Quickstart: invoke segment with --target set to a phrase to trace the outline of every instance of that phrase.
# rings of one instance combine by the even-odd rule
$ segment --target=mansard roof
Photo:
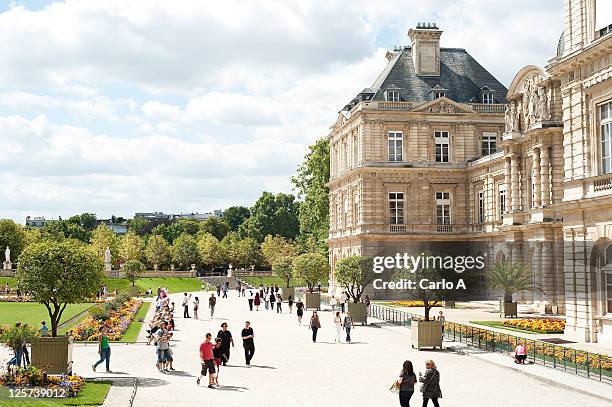
[[[446,97],[456,102],[463,103],[474,102],[479,103],[481,99],[482,89],[486,87],[494,92],[494,103],[507,103],[506,97],[508,89],[483,67],[467,52],[463,49],[457,48],[440,48],[440,76],[422,76],[416,75],[412,56],[412,47],[406,46],[392,54],[388,55],[389,62],[383,71],[370,87],[370,91],[374,94],[370,100],[385,100],[384,92],[393,85],[399,88],[401,100],[416,102],[426,102],[432,100],[432,90],[437,87],[445,89]],[[362,100],[358,95],[357,99]]]

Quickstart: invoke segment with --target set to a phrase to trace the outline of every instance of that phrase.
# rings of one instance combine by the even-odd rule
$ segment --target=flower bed
[[[565,328],[565,321],[561,320],[549,319],[520,319],[518,320],[510,320],[504,321],[502,325],[505,326],[521,329],[538,333],[545,333],[549,334],[556,333],[563,333]]]
[[[108,330],[108,336],[111,341],[115,341],[120,340],[135,317],[143,301],[138,299],[128,299],[115,308],[106,306],[112,303],[110,302],[106,303],[105,306],[98,305],[92,309],[86,318],[72,329],[72,334],[75,340],[80,341],[97,341],[99,336],[99,329],[104,323]]]
[[[57,389],[61,388],[67,390],[67,397],[76,397],[85,384],[84,378],[80,376],[74,375],[69,376],[65,375],[48,375],[43,370],[34,367],[10,369],[0,377],[0,385],[10,387],[39,387],[49,389]]]
[[[478,344],[480,348],[492,348],[512,353],[518,341],[525,343],[530,358],[534,357],[539,360],[547,360],[549,363],[555,361],[560,366],[574,366],[579,369],[583,370],[590,369],[601,370],[604,375],[612,376],[612,357],[605,355],[600,355],[552,344],[547,344],[543,342],[528,340],[511,335],[451,322],[445,322],[445,329],[447,333],[451,332],[451,337],[454,333],[456,339],[461,342]]]

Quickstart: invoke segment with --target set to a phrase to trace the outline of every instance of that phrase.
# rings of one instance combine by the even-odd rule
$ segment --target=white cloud
[[[12,217],[22,221],[25,215],[67,215],[84,211],[130,216],[135,210],[204,211],[236,203],[251,204],[262,190],[289,191],[289,180],[311,141],[326,134],[339,109],[363,88],[369,86],[385,65],[384,49],[408,42],[406,31],[420,21],[436,21],[443,30],[442,46],[466,48],[479,62],[507,85],[517,70],[525,64],[542,64],[553,55],[562,26],[561,1],[495,0],[383,1],[356,0],[349,3],[327,0],[262,2],[227,0],[222,2],[141,0],[66,0],[35,11],[16,5],[0,15],[0,144],[3,186],[0,190],[0,217]]]

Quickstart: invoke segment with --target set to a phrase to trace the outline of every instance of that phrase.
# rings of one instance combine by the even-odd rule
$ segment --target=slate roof
[[[440,48],[440,76],[435,77],[417,76],[414,68],[411,51],[411,47],[407,46],[400,50],[389,62],[383,71],[370,87],[370,89],[374,95],[370,94],[371,100],[385,100],[384,90],[393,86],[399,88],[401,100],[416,102],[425,102],[433,100],[431,90],[436,86],[446,89],[446,97],[460,103],[481,102],[481,89],[486,86],[494,92],[494,103],[506,103],[507,88],[503,85],[468,53],[464,49],[456,48]],[[363,91],[355,99],[364,100]]]

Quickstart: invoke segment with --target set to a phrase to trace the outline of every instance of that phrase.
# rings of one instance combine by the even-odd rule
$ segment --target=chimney
[[[411,40],[412,54],[416,74],[422,76],[440,76],[440,39],[442,31],[438,29],[435,23],[419,23],[416,28],[412,28],[408,31],[408,35]]]

